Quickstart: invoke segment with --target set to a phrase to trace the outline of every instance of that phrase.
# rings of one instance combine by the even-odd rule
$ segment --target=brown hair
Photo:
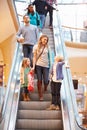
[[[30,12],[33,16],[34,14],[34,8],[32,12],[31,13],[29,9],[31,8],[29,7],[33,7],[33,4],[29,4],[27,8],[27,13],[29,16]]]

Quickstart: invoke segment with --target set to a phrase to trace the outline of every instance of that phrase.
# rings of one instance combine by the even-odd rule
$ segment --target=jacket
[[[64,76],[63,75],[62,67],[65,63],[63,60],[62,62],[58,62],[56,66],[56,73],[55,71],[56,75],[56,80],[63,80]],[[53,64],[51,72],[51,73],[53,77],[53,68],[54,64]]]

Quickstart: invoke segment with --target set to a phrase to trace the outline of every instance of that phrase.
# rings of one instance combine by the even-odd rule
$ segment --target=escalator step
[[[19,103],[19,110],[46,110],[47,107],[48,109],[49,105],[50,107],[51,101],[41,101],[43,102],[39,101],[31,101],[27,102],[21,101]]]
[[[41,120],[46,119],[51,119],[49,120],[54,119],[54,120],[57,119],[62,119],[62,116],[61,111],[54,111],[56,110],[52,111],[54,110],[50,111],[42,110],[41,111],[35,110],[19,110],[18,113],[18,117],[16,118],[21,119],[38,119],[36,120],[41,119]]]
[[[63,128],[62,125],[62,121],[60,120],[35,120],[29,119],[31,120],[25,119],[27,120],[23,119],[18,119],[17,121],[16,128],[19,129],[30,129],[31,127],[31,130],[33,129],[42,130],[44,127],[44,130],[51,130],[55,129],[60,130]]]

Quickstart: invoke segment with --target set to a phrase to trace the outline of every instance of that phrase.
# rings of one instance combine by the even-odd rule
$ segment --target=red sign
[[[0,65],[0,86],[3,86],[3,65]]]

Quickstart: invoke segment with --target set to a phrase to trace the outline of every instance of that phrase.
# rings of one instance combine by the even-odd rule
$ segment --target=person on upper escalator
[[[53,7],[54,3],[57,7],[57,0],[45,0],[48,4],[49,5],[47,9],[46,16],[49,11],[49,28],[52,28],[53,22],[53,10],[57,10],[58,11],[57,9]]]
[[[35,9],[34,11],[34,6],[31,4],[29,4],[27,8],[27,15],[29,16],[30,20],[30,24],[36,25],[39,29],[41,26],[41,24],[40,17],[37,11]]]
[[[47,10],[47,6],[48,6],[47,2],[43,0],[35,0],[31,3],[36,6],[35,7],[35,8],[38,13],[40,17],[41,23],[41,32],[43,28],[44,28],[45,22],[45,15]]]
[[[48,11],[51,10],[55,9],[56,10],[55,8],[50,5],[50,4],[45,1],[47,0],[35,0],[31,3],[34,5],[35,5],[36,10],[40,16],[41,24],[41,31],[43,29],[45,25],[45,21],[46,17]]]

